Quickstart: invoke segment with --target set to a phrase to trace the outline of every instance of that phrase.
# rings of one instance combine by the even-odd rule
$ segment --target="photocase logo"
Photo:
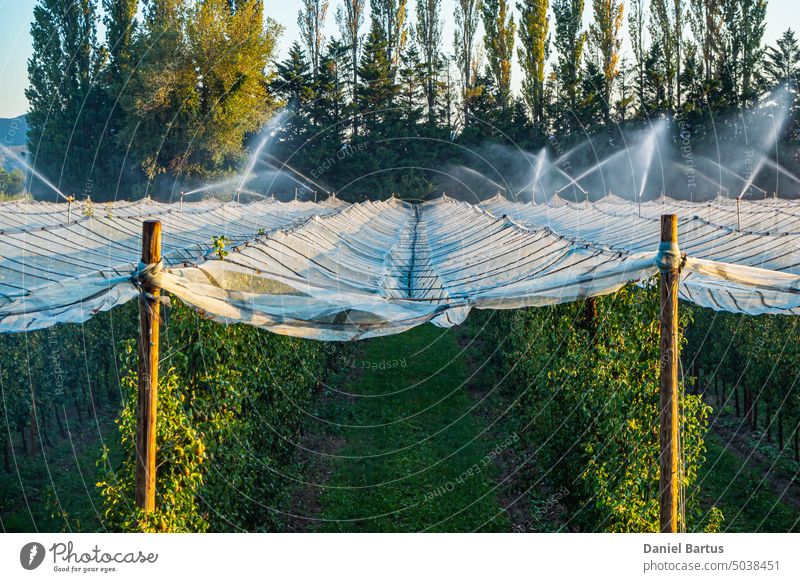
[[[23,568],[27,570],[33,570],[40,566],[45,557],[45,549],[43,545],[37,542],[30,542],[23,546],[20,552],[20,562]]]

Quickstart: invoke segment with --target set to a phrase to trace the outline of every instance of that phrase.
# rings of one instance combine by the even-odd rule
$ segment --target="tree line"
[[[107,199],[148,194],[169,197],[188,182],[203,182],[236,172],[264,122],[283,106],[290,116],[280,127],[270,153],[321,184],[349,199],[384,197],[396,192],[409,197],[423,197],[437,190],[436,170],[444,163],[465,161],[468,149],[495,141],[530,149],[548,147],[557,151],[590,134],[606,135],[611,143],[623,126],[648,124],[655,118],[680,118],[684,129],[703,137],[715,116],[752,106],[770,89],[794,82],[792,118],[781,138],[798,141],[797,91],[800,50],[794,32],[788,29],[773,47],[763,45],[767,0],[590,0],[592,23],[584,27],[585,0],[455,0],[453,39],[445,39],[442,0],[339,0],[303,0],[298,16],[300,38],[293,41],[285,59],[275,62],[281,27],[269,18],[259,0],[150,0],[140,8],[137,0],[101,0],[106,39],[99,41],[96,29],[100,11],[95,0],[39,0],[32,28],[34,54],[29,63],[29,150],[36,167],[70,192]],[[335,18],[338,33],[325,37],[326,22]],[[631,46],[630,55],[621,50],[625,25]],[[515,92],[512,75],[522,75]]]

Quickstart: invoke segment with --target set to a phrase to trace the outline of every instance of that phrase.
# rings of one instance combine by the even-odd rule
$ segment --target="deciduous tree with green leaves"
[[[421,61],[424,71],[423,81],[425,89],[425,97],[427,104],[428,123],[433,126],[436,121],[436,102],[438,85],[437,78],[444,64],[441,55],[442,20],[441,15],[441,0],[417,0],[416,11],[417,20],[416,29],[416,39],[421,55]]]
[[[652,460],[659,457],[659,327],[657,286],[651,285],[642,290],[629,286],[610,296],[597,298],[597,315],[588,315],[582,302],[518,311],[508,316],[506,369],[512,370],[512,386],[515,393],[514,414],[519,416],[520,436],[527,455],[535,454],[536,466],[542,468],[539,479],[567,492],[561,501],[566,507],[570,525],[583,531],[658,532],[659,466]],[[683,392],[680,398],[683,471],[680,485],[689,492],[686,502],[686,527],[691,530],[708,525],[700,522],[698,491],[693,486],[705,455],[704,437],[710,408],[697,396]]]
[[[511,100],[511,83],[512,61],[516,36],[516,25],[509,0],[483,0],[481,11],[484,28],[484,44],[486,49],[487,67],[494,81],[498,95],[498,101],[503,108],[509,107]]]
[[[594,21],[590,28],[590,35],[591,43],[599,55],[603,79],[602,90],[604,118],[606,123],[610,123],[610,116],[612,109],[612,94],[615,82],[620,72],[620,51],[622,43],[621,31],[624,15],[624,5],[619,0],[593,0],[593,7]]]
[[[558,123],[567,132],[575,130],[574,113],[578,105],[578,98],[580,86],[580,76],[587,35],[583,30],[582,17],[584,6],[584,0],[553,0],[553,10],[555,22],[555,46],[558,54],[557,67],[557,73],[560,83],[559,101],[561,102],[561,118]]]
[[[544,120],[544,90],[545,66],[549,51],[549,29],[550,21],[548,16],[549,0],[526,0],[521,3],[517,3],[517,8],[520,12],[519,36],[521,45],[518,49],[518,57],[524,76],[522,84],[523,89],[522,96],[530,112],[532,122],[536,125],[542,124]]]
[[[464,118],[464,124],[468,123],[466,117],[469,110],[469,104],[475,95],[475,87],[480,65],[480,49],[476,45],[477,32],[480,22],[480,14],[481,0],[457,0],[455,11],[454,55],[461,79],[461,95]]]

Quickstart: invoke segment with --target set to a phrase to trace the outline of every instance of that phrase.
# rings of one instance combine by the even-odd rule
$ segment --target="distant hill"
[[[6,147],[23,146],[26,144],[26,139],[27,125],[25,115],[14,118],[0,118],[0,144]]]

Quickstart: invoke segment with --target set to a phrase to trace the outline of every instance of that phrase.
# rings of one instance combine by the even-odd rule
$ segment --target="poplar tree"
[[[683,37],[684,21],[683,0],[673,0],[673,16],[674,34],[675,56],[675,90],[677,107],[680,108],[681,104],[681,72],[683,53]]]
[[[439,84],[439,90],[443,97],[439,100],[438,113],[440,121],[439,125],[446,131],[446,135],[452,137],[454,124],[454,112],[458,99],[458,89],[451,73],[451,59],[444,57],[444,61],[443,65],[444,73],[443,77]]]
[[[515,41],[516,27],[508,0],[483,0],[482,13],[484,28],[484,43],[486,51],[488,69],[496,84],[500,105],[506,109],[510,103],[511,93],[511,67]]]
[[[580,79],[581,66],[587,37],[586,33],[582,29],[582,17],[584,6],[584,0],[555,0],[553,4],[553,10],[555,21],[555,45],[558,55],[558,74],[561,85],[560,89],[561,99],[572,113],[576,111]],[[563,124],[568,131],[573,129],[574,123],[569,112],[561,115],[564,117]]]
[[[396,72],[404,48],[408,39],[407,16],[408,11],[407,4],[408,0],[371,0],[372,19],[382,30],[384,38],[385,50],[393,71]]]
[[[303,7],[298,13],[297,21],[301,37],[306,47],[311,67],[312,78],[316,79],[319,69],[321,56],[324,45],[324,37],[323,30],[329,6],[328,0],[302,0]]]
[[[695,42],[699,49],[700,60],[702,64],[703,77],[706,83],[710,83],[716,72],[720,52],[723,46],[722,31],[722,6],[725,0],[689,0],[689,25]]]
[[[747,104],[753,103],[757,94],[757,89],[754,85],[754,77],[760,68],[764,54],[763,39],[766,23],[767,0],[739,0],[740,11],[738,32],[742,54],[741,66],[742,70],[741,87],[742,99]]]
[[[678,74],[677,58],[678,50],[678,40],[676,36],[676,25],[673,11],[668,4],[670,0],[651,0],[650,4],[651,8],[649,27],[649,31],[652,39],[657,39],[663,53],[663,60],[664,66],[663,73],[666,80],[667,106],[671,111],[674,107],[674,98],[676,94],[676,82]]]
[[[620,122],[623,123],[628,119],[628,115],[634,101],[634,97],[631,88],[631,79],[633,71],[629,65],[627,58],[623,57],[620,64],[619,83],[618,93],[619,97],[615,103],[615,109]]]
[[[545,63],[549,52],[548,48],[549,40],[549,19],[547,15],[549,6],[549,0],[526,0],[517,4],[520,15],[519,36],[521,45],[518,49],[518,57],[524,76],[522,87],[522,96],[530,112],[531,119],[534,124],[542,124],[544,109],[544,91]]]
[[[258,0],[203,0],[192,6],[181,0],[153,0],[146,5],[142,24],[134,42],[137,59],[135,73],[120,98],[126,113],[122,142],[130,147],[130,156],[150,180],[163,173],[208,177],[223,173],[240,164],[245,136],[259,129],[276,105],[267,90],[267,66],[272,57],[279,28],[272,20],[264,21],[262,1]]]
[[[422,79],[425,87],[425,95],[427,106],[428,121],[430,125],[434,125],[436,118],[436,110],[437,78],[442,67],[441,53],[440,49],[442,32],[441,7],[441,0],[417,0],[416,11],[417,18],[416,35],[421,51],[421,62],[424,69],[424,75]]]
[[[480,10],[481,4],[480,0],[457,0],[455,10],[455,21],[456,29],[454,35],[454,49],[455,59],[461,79],[461,91],[462,107],[465,118],[465,125],[470,102],[474,96],[475,86],[480,61],[478,48],[475,44],[480,18]]]
[[[367,0],[343,0],[343,5],[337,8],[336,15],[336,20],[342,36],[343,41],[349,50],[352,79],[351,88],[351,99],[355,101],[358,82],[358,62],[363,36],[360,31],[364,18],[364,11]],[[358,134],[357,116],[353,115],[353,133]]]
[[[590,29],[592,43],[599,55],[603,82],[602,85],[604,118],[607,124],[610,120],[613,85],[619,74],[621,39],[620,35],[624,14],[624,8],[620,0],[593,0],[594,22]]]
[[[645,29],[646,14],[644,0],[631,0],[628,21],[628,27],[634,58],[636,74],[636,92],[640,109],[643,109],[643,96],[642,91],[644,84],[646,50],[644,37]]]

